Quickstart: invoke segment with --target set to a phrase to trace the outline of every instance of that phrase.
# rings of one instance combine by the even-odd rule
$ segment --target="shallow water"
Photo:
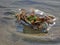
[[[60,0],[0,0],[0,45],[60,45]],[[49,31],[49,34],[51,34],[53,38],[54,37],[54,40],[49,42],[36,42],[36,41],[32,41],[28,39],[27,40],[24,39],[23,41],[22,39],[20,38],[21,36],[18,35],[13,32],[18,32],[18,34],[20,34],[19,31],[21,31],[21,30],[19,30],[19,27],[16,27],[17,25],[15,24],[15,20],[13,16],[11,16],[12,15],[12,13],[9,13],[7,14],[6,12],[10,12],[11,10],[19,9],[19,8],[26,8],[27,9],[27,8],[31,8],[31,7],[38,8],[39,9],[46,12],[46,13],[49,13],[57,17],[56,25],[53,26],[53,28]],[[20,29],[21,29],[21,28]]]

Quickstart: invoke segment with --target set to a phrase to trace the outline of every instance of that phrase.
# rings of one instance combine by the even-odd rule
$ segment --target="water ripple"
[[[26,5],[37,4],[41,4],[39,2],[31,1],[16,1],[11,4],[16,5]]]
[[[12,5],[33,5],[34,4],[35,5],[36,4],[49,6],[57,8],[58,7],[60,7],[60,5],[54,5],[56,4],[52,5],[54,4],[49,4],[45,2],[41,2],[31,1],[16,1],[11,4]],[[50,3],[50,2],[49,1],[49,3]]]
[[[0,8],[7,8],[7,7],[0,5]]]

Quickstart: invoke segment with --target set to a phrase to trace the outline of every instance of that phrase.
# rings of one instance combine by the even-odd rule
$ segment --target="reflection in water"
[[[23,25],[21,24],[16,23],[16,28],[17,30],[15,31],[19,32],[23,32]]]

